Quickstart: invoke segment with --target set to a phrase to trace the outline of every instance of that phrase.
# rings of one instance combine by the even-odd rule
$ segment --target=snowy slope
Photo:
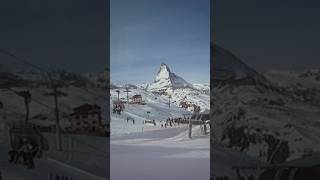
[[[187,87],[191,88],[193,86],[185,80],[174,73],[170,71],[169,67],[164,63],[163,62],[160,66],[160,68],[157,74],[154,82],[148,85],[147,89],[150,91],[159,90],[164,90],[168,88],[174,89],[181,88],[187,88]]]
[[[278,85],[278,86],[283,88],[290,92],[295,98],[312,104],[316,106],[320,106],[320,70],[314,69],[312,70],[306,70],[302,72],[293,72],[281,70],[275,71],[269,71],[263,74],[267,77],[266,78]]]
[[[57,161],[53,159],[49,158],[35,159],[35,169],[28,169],[24,166],[15,164],[11,164],[6,160],[8,160],[7,153],[9,149],[9,144],[1,142],[0,147],[0,164],[2,179],[7,180],[31,180],[44,179],[48,179],[49,174],[62,176],[71,178],[79,180],[107,180],[107,178],[100,177],[83,170],[76,167],[70,166],[66,164],[61,161]]]
[[[1,130],[0,145],[6,152],[8,148],[8,134],[6,125],[17,121],[25,121],[25,112],[24,99],[12,91],[17,91],[29,90],[31,94],[30,113],[30,122],[34,122],[44,125],[51,125],[55,124],[54,102],[54,97],[46,95],[53,90],[48,87],[48,78],[42,73],[34,71],[26,71],[16,70],[6,71],[4,70],[0,72],[2,81],[1,83],[2,87],[0,95],[0,100],[4,107],[0,111],[0,126]],[[19,179],[33,179],[40,178],[47,179],[49,170],[71,175],[76,179],[81,179],[79,176],[83,176],[83,179],[103,179],[101,177],[106,177],[106,172],[104,168],[109,160],[101,158],[101,154],[88,147],[96,146],[102,149],[107,149],[105,146],[108,139],[104,137],[81,137],[81,142],[74,143],[75,147],[63,152],[58,156],[52,153],[55,149],[56,138],[46,137],[50,145],[50,153],[45,153],[45,158],[36,161],[36,170],[32,171],[25,171],[6,164],[2,173],[8,178],[13,177]],[[105,85],[106,80],[103,73],[91,74],[79,74],[62,71],[51,72],[51,77],[58,80],[64,86],[58,89],[67,95],[58,97],[59,112],[62,129],[70,124],[68,116],[72,112],[72,108],[82,105],[86,103],[99,105],[102,109],[102,122],[105,124],[109,123],[109,105],[107,102],[107,93]],[[45,119],[32,119],[39,115]],[[65,165],[64,170],[60,168],[61,163]],[[74,139],[79,139],[78,135],[74,135]],[[19,174],[25,175],[25,177],[18,177]],[[67,143],[63,148],[70,147]],[[98,178],[91,174],[98,174]],[[9,86],[11,90],[5,89]],[[62,142],[72,142],[68,140]],[[54,137],[54,134],[50,133]]]
[[[210,110],[209,98],[210,90],[209,84],[192,84],[187,82],[187,81],[173,73],[166,64],[162,63],[158,72],[156,76],[155,81],[147,85],[139,85],[140,88],[153,93],[161,96],[167,99],[171,96],[171,102],[179,107],[181,102],[185,103],[190,104],[189,111],[193,110],[193,105],[200,106],[200,111]]]
[[[215,178],[223,176],[228,176],[229,178],[236,179],[237,175],[236,171],[233,167],[257,167],[266,165],[266,164],[239,151],[224,147],[220,145],[212,143],[210,147],[211,172],[211,177]],[[261,170],[257,169],[248,169],[244,170],[240,170],[240,175],[243,176],[254,175],[256,178],[261,172]]]
[[[239,151],[265,162],[277,163],[301,157],[306,149],[311,149],[316,152],[320,150],[319,142],[320,126],[318,119],[320,112],[319,104],[314,100],[319,98],[319,92],[316,88],[316,76],[314,72],[303,75],[297,75],[290,73],[284,73],[274,72],[263,75],[249,69],[242,62],[240,63],[238,58],[234,57],[227,51],[219,49],[223,52],[217,55],[221,56],[215,62],[214,66],[223,67],[232,71],[223,74],[229,78],[214,79],[211,99],[213,103],[212,114],[213,120],[212,138],[214,142]],[[241,72],[242,76],[235,76],[239,72],[233,72],[233,68]],[[294,87],[299,83],[298,88]]]
[[[140,132],[144,126],[142,123],[148,116],[147,112],[150,112],[149,117],[155,120],[159,125],[160,121],[164,122],[167,118],[172,117],[183,117],[183,114],[190,114],[190,113],[172,104],[169,111],[168,99],[165,97],[155,95],[152,93],[142,89],[130,89],[129,98],[136,94],[142,95],[143,101],[145,101],[146,105],[141,105],[133,104],[125,105],[125,111],[120,115],[111,113],[111,125],[112,129],[111,134],[113,135],[125,133]],[[127,117],[132,117],[136,119],[136,125],[131,127],[131,124],[123,123]],[[115,100],[117,100],[117,95],[116,90],[111,90],[111,103]],[[124,93],[125,89],[120,89],[120,99],[126,100],[126,93]],[[110,109],[112,113],[112,105],[110,103]]]
[[[205,106],[209,107],[209,100],[208,96],[201,96],[199,89],[194,91],[187,88],[178,88],[174,90],[170,88],[166,89],[168,94],[159,94],[145,88],[139,84],[137,88],[129,88],[128,96],[131,97],[137,94],[141,95],[145,105],[133,104],[125,104],[125,108],[121,115],[111,113],[111,147],[110,151],[111,169],[111,179],[117,180],[128,179],[136,180],[145,179],[163,180],[161,179],[171,180],[182,179],[186,180],[201,179],[209,179],[210,173],[210,136],[201,134],[200,126],[194,126],[192,130],[192,139],[188,139],[188,125],[181,124],[166,128],[161,128],[161,124],[169,118],[176,117],[182,117],[187,114],[191,114],[191,112],[179,107],[176,101],[188,94],[188,100],[201,103]],[[111,100],[118,100],[117,90],[120,90],[119,98],[123,101],[127,101],[126,86],[110,90]],[[156,121],[156,126],[151,126],[141,123],[146,119],[151,119]],[[198,88],[204,91],[208,90],[207,86],[198,84]],[[135,124],[126,121],[127,117],[134,118]],[[168,93],[172,95],[170,110],[168,103],[169,102]],[[147,112],[150,112],[149,118]]]
[[[210,173],[210,136],[201,134],[198,126],[194,126],[193,131],[193,139],[188,139],[188,125],[179,125],[162,129],[160,124],[169,117],[181,117],[186,112],[172,105],[170,114],[165,100],[159,98],[156,100],[148,100],[146,105],[132,105],[126,106],[125,110],[121,115],[111,114],[111,136],[110,161],[111,179],[117,180],[128,179],[136,180],[145,179],[151,179],[160,180],[164,179],[168,180],[185,179],[183,180],[204,179],[209,179]],[[150,119],[156,119],[157,126],[146,126],[141,123],[147,116],[146,111],[150,112]],[[128,116],[135,118],[135,124],[125,121]]]
[[[111,179],[117,180],[128,179],[136,180],[145,179],[163,180],[161,179],[172,180],[181,179],[185,180],[202,179],[209,179],[210,173],[210,154],[209,139],[199,139],[188,141],[174,141],[164,137],[165,133],[161,133],[160,139],[156,138],[152,138],[150,134],[146,134],[140,137],[144,139],[131,139],[127,141],[121,140],[122,141],[114,140],[111,141]],[[166,129],[174,132],[166,132],[169,134],[176,132],[174,128],[172,129]],[[151,134],[154,134],[152,130]],[[148,138],[147,140],[143,138]]]
[[[258,75],[258,73],[243,62],[231,52],[215,44],[211,44],[211,59],[213,59],[213,69],[214,77],[212,78],[216,78],[221,79],[228,78],[231,76],[236,76],[240,77],[249,76],[254,76]]]

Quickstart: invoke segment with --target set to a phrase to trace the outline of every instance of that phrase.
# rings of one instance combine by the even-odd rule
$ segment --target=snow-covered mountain
[[[209,84],[197,84],[194,86],[172,72],[167,65],[162,64],[154,82],[150,84],[137,84],[134,89],[131,87],[127,88],[129,83],[117,83],[118,88],[110,90],[111,99],[110,106],[112,113],[113,102],[117,102],[118,98],[122,101],[126,101],[136,95],[141,95],[143,103],[133,104],[124,104],[124,110],[121,114],[111,113],[111,158],[112,165],[111,170],[112,174],[111,178],[116,177],[116,179],[141,179],[141,173],[144,179],[155,179],[159,178],[166,179],[196,179],[209,179],[210,145],[210,139],[209,134],[203,134],[200,126],[193,125],[192,130],[192,139],[189,139],[189,131],[188,124],[174,124],[167,127],[165,122],[169,118],[182,118],[189,115],[193,109],[192,105],[199,105],[203,111],[209,108]],[[155,125],[143,123],[146,119],[154,120]],[[143,164],[140,168],[132,168],[132,164],[138,163]],[[159,168],[168,173],[160,176],[158,174]],[[193,172],[195,163],[201,170]],[[130,169],[130,173],[123,173],[122,169]],[[181,107],[181,102],[185,102],[186,108]],[[135,152],[144,152],[142,154]],[[209,128],[207,132],[211,132]]]
[[[30,113],[30,119],[38,115],[44,116],[48,122],[48,124],[55,121],[54,110],[53,97],[46,94],[52,91],[50,88],[51,80],[49,80],[47,74],[41,73],[43,72],[32,71],[12,70],[8,71],[5,69],[0,71],[0,76],[1,80],[0,85],[0,100],[4,107],[3,110],[6,116],[6,122],[9,123],[12,121],[20,120],[20,121],[24,119],[25,109],[23,98],[17,95],[14,91],[18,92],[19,91],[29,90],[31,94]],[[103,118],[106,120],[109,108],[105,101],[108,95],[107,93],[106,84],[108,81],[107,73],[106,72],[86,74],[73,73],[65,71],[57,71],[53,72],[49,72],[50,76],[54,82],[58,82],[61,87],[58,89],[67,95],[59,97],[59,106],[62,124],[69,121],[65,116],[72,113],[72,108],[88,103],[90,104],[97,103],[103,110]]]
[[[162,63],[157,74],[156,75],[155,79],[152,83],[142,86],[138,86],[147,91],[155,95],[162,96],[167,99],[170,97],[172,103],[180,107],[182,106],[186,107],[190,112],[196,107],[200,107],[200,111],[210,110],[209,109],[210,104],[209,99],[210,88],[209,84],[192,84],[188,82],[181,77],[172,72],[166,63]]]
[[[55,119],[54,98],[47,94],[53,90],[49,87],[52,82],[48,78],[47,74],[35,71],[9,70],[0,68],[0,77],[1,81],[0,94],[0,100],[2,107],[0,110],[0,139],[1,159],[3,167],[2,172],[4,178],[9,179],[45,179],[48,175],[47,169],[57,172],[61,172],[66,173],[76,171],[72,177],[78,179],[97,179],[93,177],[89,177],[90,173],[106,178],[108,174],[105,170],[105,165],[109,161],[109,157],[101,156],[101,152],[107,153],[107,137],[80,135],[62,133],[62,140],[63,152],[56,153],[56,140],[54,134],[48,132],[43,134],[49,145],[49,151],[45,151],[43,154],[46,158],[35,159],[35,164],[36,170],[25,172],[22,165],[20,169],[17,165],[7,163],[7,153],[10,149],[9,130],[6,125],[17,122],[24,122],[25,118],[26,110],[23,97],[17,95],[14,91],[18,92],[28,90],[31,95],[31,100],[29,106],[30,113],[29,116],[29,122],[38,125],[48,127],[55,125]],[[71,125],[69,115],[73,112],[73,108],[86,104],[98,104],[101,108],[102,123],[107,125],[110,121],[109,116],[109,105],[106,100],[108,95],[105,83],[109,79],[106,72],[85,74],[66,72],[68,71],[57,71],[49,73],[52,79],[62,85],[58,90],[64,93],[64,96],[59,96],[58,101],[60,125],[63,129]],[[72,139],[75,143],[73,147],[70,146],[68,139]],[[57,162],[65,170],[63,170],[56,165]],[[79,173],[78,167],[83,173]],[[73,176],[78,173],[79,177]],[[23,177],[19,177],[22,173]],[[80,177],[81,174],[85,176]]]
[[[165,90],[169,88],[173,89],[184,88],[192,88],[193,86],[185,80],[174,73],[170,71],[169,67],[164,63],[163,62],[160,66],[160,68],[157,74],[154,82],[148,85],[147,89],[150,91],[159,90]]]
[[[230,77],[231,76],[235,76],[240,78],[246,76],[257,76],[258,74],[256,71],[244,63],[236,56],[231,52],[223,48],[222,48],[215,44],[214,43],[211,47],[211,54],[213,62],[213,71],[214,75],[213,78],[218,79],[226,79]]]
[[[258,73],[247,66],[236,57],[228,51],[221,48],[216,48],[212,52],[218,52],[213,65],[217,69],[220,67],[230,71],[224,71],[223,78],[213,78],[211,95],[212,101],[212,106],[211,110],[213,122],[212,131],[212,143],[217,143],[225,146],[245,153],[262,161],[272,163],[277,163],[301,157],[306,150],[319,151],[320,149],[319,143],[320,125],[318,118],[320,114],[319,93],[319,88],[317,78],[315,71],[300,74],[280,72]],[[219,74],[218,70],[215,74]]]

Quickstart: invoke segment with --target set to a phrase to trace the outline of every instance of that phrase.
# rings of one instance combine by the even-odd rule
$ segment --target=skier
[[[121,114],[121,109],[120,105],[117,105],[117,112],[120,116]]]
[[[26,155],[28,151],[27,144],[27,139],[25,138],[23,138],[23,141],[21,146],[17,151],[18,154],[17,161],[21,160],[19,159],[22,158],[22,162],[24,165],[27,160],[27,155]]]
[[[34,164],[33,159],[37,151],[36,150],[35,145],[34,145],[29,141],[25,138],[24,137],[23,142],[24,142],[22,146],[19,150],[19,154],[21,158],[22,156],[23,162],[23,164],[26,164],[28,168],[34,168]]]
[[[9,161],[11,163],[17,163],[19,159],[19,151],[17,151],[21,148],[22,144],[23,144],[22,139],[18,138],[19,139],[16,139],[13,141],[12,148],[13,149],[8,152],[9,158],[8,162]]]
[[[34,168],[34,162],[33,160],[37,153],[39,148],[37,145],[38,144],[32,143],[30,140],[27,146],[28,148],[27,159],[28,165],[27,163],[28,168]]]

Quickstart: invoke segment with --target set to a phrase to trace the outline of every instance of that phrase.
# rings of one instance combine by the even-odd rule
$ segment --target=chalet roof
[[[75,108],[73,108],[73,112],[74,111],[71,115],[82,113],[88,113],[90,111],[99,112],[101,110],[100,106],[96,105],[97,104],[92,105],[88,104],[84,104]]]
[[[142,96],[138,94],[137,94],[132,97],[134,98],[142,98]]]

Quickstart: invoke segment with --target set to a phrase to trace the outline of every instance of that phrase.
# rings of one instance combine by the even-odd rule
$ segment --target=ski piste
[[[111,178],[116,180],[129,179],[137,180],[142,179],[165,179],[169,180],[180,179],[209,179],[210,169],[210,131],[209,124],[206,124],[208,131],[204,134],[204,121],[200,121],[200,116],[209,120],[207,116],[203,116],[209,112],[209,84],[192,84],[172,72],[166,63],[162,63],[153,82],[137,85],[111,79],[112,89],[110,90],[111,96],[110,113],[114,105],[118,103],[124,105],[124,109],[119,113],[111,113],[111,150],[110,154],[111,166]],[[196,123],[192,127],[192,135],[190,139],[189,135],[189,122]],[[201,114],[198,119],[194,115],[193,109],[200,109],[200,111],[195,113]],[[129,103],[127,96],[127,89],[130,88],[129,97]],[[181,102],[184,102],[190,106],[183,107]]]
[[[1,68],[2,87],[0,96],[1,106],[0,112],[1,116],[1,121],[0,125],[1,131],[0,141],[1,157],[0,168],[2,179],[54,179],[58,178],[71,179],[106,179],[110,177],[106,167],[109,163],[109,137],[107,136],[108,114],[109,106],[106,102],[107,98],[106,82],[109,80],[106,72],[76,74],[63,71],[46,72],[54,79],[59,79],[60,83],[64,84],[56,93],[63,92],[64,96],[59,96],[57,102],[58,108],[55,108],[54,98],[51,96],[52,90],[50,83],[46,77],[44,72],[40,70],[24,70]],[[82,119],[85,121],[99,121],[99,124],[92,126],[90,131],[81,131],[89,128],[82,125],[78,126],[78,130],[74,128],[76,124],[72,124],[79,112],[86,112],[85,107],[95,108],[94,113],[100,118],[86,119]],[[24,96],[19,96],[19,92],[23,92],[27,90],[31,96],[30,101],[24,101]],[[57,126],[57,117],[59,117],[59,127],[61,128],[60,141],[55,130]],[[30,162],[30,154],[27,147],[35,147],[36,151],[30,151],[36,153]],[[30,113],[25,113],[27,108]],[[61,142],[61,148],[57,145]],[[22,146],[21,147],[21,142],[25,142]],[[33,161],[33,165],[29,163]]]
[[[275,70],[263,72],[258,72],[247,65],[230,51],[229,51],[212,43],[211,52],[213,63],[211,86],[212,84],[211,95],[212,106],[211,111],[212,122],[211,137],[211,171],[213,179],[220,178],[239,179],[253,175],[254,179],[271,179],[269,177],[287,177],[284,172],[287,167],[292,175],[304,168],[309,172],[313,171],[314,165],[305,162],[314,158],[318,162],[319,144],[320,140],[316,134],[320,134],[318,118],[320,113],[319,109],[320,105],[319,100],[319,69],[310,69],[300,72],[296,72],[289,69],[285,70]],[[273,176],[275,172],[278,176]]]

